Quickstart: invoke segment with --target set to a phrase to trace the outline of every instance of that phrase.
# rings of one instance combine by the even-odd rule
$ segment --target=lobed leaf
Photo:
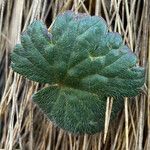
[[[76,14],[70,11],[65,12],[65,13],[58,15],[51,29],[51,33],[49,33],[45,25],[40,21],[34,21],[21,36],[21,43],[17,44],[11,56],[13,70],[21,74],[29,79],[37,82],[50,84],[49,88],[42,89],[33,96],[33,99],[47,116],[53,122],[60,127],[68,131],[81,134],[86,133],[92,134],[98,132],[103,129],[105,114],[106,100],[108,96],[114,97],[114,106],[112,112],[114,117],[123,104],[123,97],[129,97],[137,95],[144,83],[144,69],[136,65],[137,61],[137,58],[127,46],[123,44],[121,36],[117,33],[109,32],[106,24],[103,18],[81,14]]]

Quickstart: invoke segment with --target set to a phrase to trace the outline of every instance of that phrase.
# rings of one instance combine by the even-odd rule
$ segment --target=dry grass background
[[[149,65],[150,61],[150,26],[149,22],[150,20],[150,0],[0,0],[0,96],[1,100],[0,105],[0,148],[8,150],[14,149],[37,150],[80,150],[102,150],[100,149],[109,150],[150,150],[150,69]],[[10,60],[10,53],[17,42],[19,42],[21,32],[35,19],[41,19],[49,26],[58,14],[69,9],[78,12],[83,12],[88,14],[100,16],[104,17],[109,27],[109,31],[116,31],[122,34],[125,43],[135,52],[139,59],[139,64],[146,68],[146,79],[143,91],[139,96],[131,99],[132,100],[125,99],[124,108],[118,116],[116,120],[108,126],[109,120],[109,115],[106,118],[105,130],[94,135],[81,135],[83,136],[72,135],[61,130],[53,126],[32,102],[31,97],[34,92],[44,86],[27,80],[15,73],[9,68]],[[112,101],[108,99],[108,107]],[[109,114],[109,109],[105,114]]]

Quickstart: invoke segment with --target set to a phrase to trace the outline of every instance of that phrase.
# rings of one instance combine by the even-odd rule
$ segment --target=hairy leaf
[[[51,33],[50,34],[44,24],[40,21],[34,21],[21,36],[21,44],[17,44],[11,56],[13,70],[21,74],[31,80],[43,83],[48,83],[50,86],[41,90],[34,95],[33,99],[50,120],[60,127],[68,131],[81,134],[86,133],[92,134],[98,132],[103,129],[106,105],[106,100],[108,96],[114,97],[114,106],[112,112],[114,117],[123,104],[123,97],[136,96],[144,83],[144,69],[136,65],[137,61],[137,58],[127,46],[123,44],[121,36],[117,33],[109,32],[106,24],[103,18],[81,14],[76,14],[70,11],[65,12],[65,13],[58,15],[51,29]]]

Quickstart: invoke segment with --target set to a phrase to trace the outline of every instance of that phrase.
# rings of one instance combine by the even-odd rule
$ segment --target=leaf
[[[33,94],[33,99],[47,116],[53,122],[58,126],[70,132],[80,134],[87,133],[92,134],[103,130],[106,106],[106,100],[108,96],[114,97],[114,106],[112,112],[114,117],[123,104],[123,97],[127,97],[136,96],[139,92],[144,83],[144,68],[137,66],[137,58],[127,46],[123,44],[121,36],[117,33],[109,32],[106,24],[102,17],[92,16],[81,14],[74,14],[74,12],[68,11],[59,15],[58,15],[51,29],[51,33],[49,33],[45,25],[40,21],[34,21],[21,36],[21,44],[17,44],[11,56],[13,70],[21,74],[31,80],[43,83],[48,83],[50,86],[41,90],[34,95]]]
[[[60,127],[61,127],[72,132],[79,133],[91,133],[100,131],[101,125],[102,124],[103,125],[101,122],[101,117],[102,119],[105,115],[105,98],[101,98],[94,94],[85,91],[81,91],[77,89],[74,89],[66,87],[62,88],[56,87],[49,87],[41,90],[33,96],[33,99],[49,118]]]

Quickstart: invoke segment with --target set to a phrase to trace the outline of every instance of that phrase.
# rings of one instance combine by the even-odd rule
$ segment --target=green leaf
[[[100,118],[104,118],[105,114],[105,98],[99,97],[95,94],[84,91],[79,90],[66,87],[62,88],[55,86],[57,87],[49,87],[41,90],[33,96],[33,99],[44,112],[50,119],[51,120],[59,126],[65,129],[75,133],[91,133],[100,131],[100,130],[103,126],[102,119]]]
[[[92,16],[81,14],[76,14],[70,11],[65,12],[65,13],[58,15],[51,29],[51,33],[49,33],[45,25],[40,21],[34,21],[21,36],[21,43],[17,44],[11,56],[13,70],[21,74],[31,80],[43,83],[49,83],[49,87],[41,90],[34,95],[33,99],[47,116],[52,121],[58,126],[73,133],[80,133],[78,134],[87,133],[92,134],[98,132],[103,129],[104,123],[107,96],[114,97],[114,106],[112,110],[113,118],[123,105],[123,97],[127,97],[136,96],[139,92],[144,83],[144,68],[137,66],[137,58],[127,46],[123,44],[121,36],[117,33],[109,32],[106,24],[102,17]]]

